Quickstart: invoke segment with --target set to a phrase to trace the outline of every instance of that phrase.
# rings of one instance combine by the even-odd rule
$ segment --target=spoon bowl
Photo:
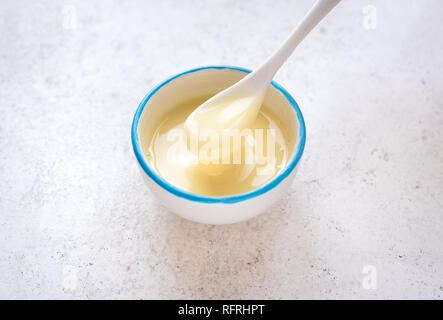
[[[248,192],[227,196],[214,197],[192,193],[174,186],[161,177],[148,163],[144,150],[147,144],[147,133],[151,131],[157,121],[163,118],[184,100],[191,99],[195,97],[214,95],[231,86],[251,72],[244,68],[224,66],[210,66],[190,70],[171,77],[152,89],[141,102],[135,114],[131,130],[133,148],[143,179],[151,191],[169,210],[186,219],[202,223],[213,224],[228,224],[247,220],[265,211],[285,194],[293,180],[305,146],[306,134],[303,116],[297,104],[290,94],[281,86],[273,81],[267,89],[264,99],[264,105],[278,114],[280,120],[290,130],[288,140],[292,147],[287,165],[269,182]]]

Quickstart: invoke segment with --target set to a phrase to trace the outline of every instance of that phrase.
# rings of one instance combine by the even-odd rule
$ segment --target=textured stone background
[[[304,113],[308,131],[307,146],[296,180],[283,200],[266,213],[241,225],[211,226],[188,222],[164,210],[141,181],[130,143],[130,124],[138,103],[151,87],[171,75],[196,66],[225,64],[255,68],[280,44],[314,1],[29,1],[1,0],[0,11],[0,298],[443,298],[443,43],[442,0],[343,1],[297,50],[275,78],[293,94]],[[362,269],[369,264],[377,270],[377,289],[365,290]],[[377,10],[377,28],[364,28],[366,5],[374,5]]]

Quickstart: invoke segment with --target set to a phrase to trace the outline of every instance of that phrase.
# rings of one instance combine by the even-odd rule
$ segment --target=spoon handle
[[[318,0],[298,25],[289,37],[277,51],[260,67],[251,75],[251,79],[256,85],[260,87],[264,85],[267,87],[275,74],[282,65],[292,53],[299,44],[314,27],[341,1],[339,0]]]

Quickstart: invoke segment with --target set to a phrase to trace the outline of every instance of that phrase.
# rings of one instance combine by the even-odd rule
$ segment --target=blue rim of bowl
[[[136,157],[144,172],[161,187],[175,195],[193,201],[205,203],[234,203],[246,200],[251,198],[256,197],[269,191],[275,187],[292,172],[301,158],[305,145],[306,135],[306,131],[304,119],[298,105],[292,96],[280,85],[274,81],[270,82],[274,87],[282,93],[296,112],[299,124],[299,137],[296,149],[288,164],[283,171],[282,171],[270,181],[262,186],[245,193],[218,197],[201,195],[189,192],[178,188],[168,182],[158,175],[148,164],[144,157],[141,147],[137,131],[139,120],[146,104],[151,97],[161,88],[168,83],[181,76],[198,71],[208,69],[230,69],[250,73],[251,70],[244,68],[233,66],[211,66],[201,67],[185,71],[169,78],[152,89],[143,99],[139,105],[133,119],[131,134],[133,149]]]

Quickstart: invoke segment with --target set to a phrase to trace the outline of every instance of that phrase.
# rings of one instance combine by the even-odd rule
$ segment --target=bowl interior
[[[143,100],[134,118],[133,129],[133,141],[135,154],[145,172],[162,187],[175,194],[192,200],[206,202],[236,202],[267,191],[276,185],[294,169],[303,151],[305,140],[305,128],[302,115],[294,99],[280,86],[274,82],[269,86],[264,103],[264,107],[274,114],[278,120],[282,122],[282,127],[289,129],[284,132],[287,140],[291,156],[285,169],[265,185],[246,193],[220,197],[213,197],[194,194],[176,188],[163,179],[149,166],[144,158],[143,153],[152,138],[152,134],[161,119],[167,116],[169,112],[185,101],[204,96],[211,96],[234,84],[246,75],[250,70],[233,67],[206,67],[188,71],[167,80],[152,90]]]

